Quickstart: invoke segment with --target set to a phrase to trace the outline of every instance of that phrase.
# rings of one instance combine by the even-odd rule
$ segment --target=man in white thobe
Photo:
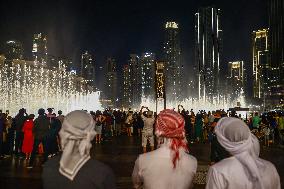
[[[217,163],[210,167],[207,177],[207,182],[206,189],[281,189],[279,176],[276,169],[273,164],[258,157],[260,148],[258,139],[251,133],[247,125],[242,120],[235,118],[223,118],[216,124],[215,131],[218,141],[232,156]]]
[[[163,110],[158,116],[156,124],[156,130],[155,132],[158,137],[164,138],[164,144],[162,144],[160,148],[151,152],[142,154],[137,158],[133,172],[132,177],[133,185],[135,189],[141,189],[139,188],[148,189],[188,189],[192,187],[193,178],[196,172],[197,166],[197,160],[192,156],[188,154],[187,143],[185,138],[184,121],[183,117],[178,113],[171,110]]]

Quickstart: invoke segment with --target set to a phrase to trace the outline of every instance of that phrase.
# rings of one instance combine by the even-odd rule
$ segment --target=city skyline
[[[154,95],[155,63],[159,61],[165,61],[165,78],[167,101],[180,101],[185,98],[192,97],[205,101],[211,102],[225,98],[228,89],[228,77],[229,62],[241,60],[245,70],[243,74],[246,79],[238,93],[243,90],[245,96],[261,99],[272,92],[261,90],[271,83],[263,79],[267,77],[275,81],[271,87],[280,93],[282,89],[278,80],[281,79],[282,49],[282,37],[277,37],[283,30],[276,24],[282,22],[276,15],[281,15],[282,7],[274,7],[282,0],[270,0],[269,3],[258,0],[254,2],[261,4],[263,8],[268,9],[265,16],[259,12],[255,13],[264,26],[260,27],[241,25],[237,22],[231,23],[230,27],[226,27],[228,21],[234,20],[226,12],[232,8],[225,2],[219,1],[193,4],[194,12],[187,12],[191,16],[180,19],[175,9],[185,2],[173,4],[172,10],[168,12],[166,17],[162,16],[167,8],[164,4],[158,11],[160,19],[141,20],[138,25],[130,22],[130,18],[124,19],[127,25],[115,25],[122,21],[114,19],[108,23],[108,28],[103,35],[95,35],[96,31],[105,29],[103,21],[106,17],[96,23],[103,23],[97,27],[83,27],[84,30],[94,31],[87,36],[89,40],[76,46],[78,52],[71,55],[66,52],[72,48],[73,43],[64,49],[67,43],[60,43],[66,37],[75,31],[71,30],[63,33],[60,39],[55,40],[54,35],[59,34],[45,32],[46,26],[36,28],[37,32],[32,34],[30,47],[26,48],[26,43],[18,39],[10,39],[0,44],[2,45],[0,53],[6,56],[6,62],[13,58],[34,61],[50,68],[56,68],[60,64],[65,64],[68,70],[72,71],[82,77],[97,89],[103,92],[102,98],[111,99],[113,103],[118,101],[124,93],[124,88],[121,84],[125,83],[125,78],[129,78],[128,86],[130,94],[139,94],[143,97],[153,99]],[[94,37],[99,40],[103,36],[108,38],[102,42],[98,51],[94,51],[94,47],[99,44],[92,42]],[[121,2],[120,6],[127,5],[119,10],[131,9],[137,8],[136,4]],[[62,9],[68,12],[73,7],[74,14],[69,13],[74,17],[78,16],[78,11],[73,4]],[[144,4],[140,4],[144,11],[137,13],[131,13],[141,19],[138,15],[147,15],[148,11]],[[239,15],[239,19],[246,17],[244,21],[251,22],[245,10]],[[125,36],[131,29],[137,29],[143,27],[144,30]],[[135,95],[130,101],[135,104],[139,104],[139,96]],[[111,4],[94,2],[88,4],[92,6],[98,4],[103,7]],[[87,17],[91,26],[95,23],[96,17]],[[109,71],[109,62],[115,62],[115,70]],[[128,47],[122,48],[116,49],[120,43],[127,43]],[[146,41],[155,36],[157,31],[161,33],[154,40]],[[266,32],[263,43],[261,32],[264,28]],[[64,52],[55,50],[52,46],[56,44],[56,48],[63,48]],[[234,6],[235,10],[244,2],[240,1]],[[249,28],[254,28],[248,33],[240,31]],[[48,2],[44,10],[47,11],[50,7]],[[189,25],[191,17],[195,26]],[[248,50],[246,48],[247,40],[250,41]],[[69,39],[76,40],[77,34]],[[245,35],[245,40],[235,40],[242,39],[241,35]],[[153,3],[148,9],[157,6]],[[118,16],[128,15],[129,11]],[[185,33],[186,28],[190,26],[190,30]],[[236,26],[241,30],[233,31]],[[80,50],[80,59],[76,58]],[[47,18],[42,17],[43,24]],[[271,26],[273,32],[268,34]],[[74,25],[75,29],[83,29]],[[0,35],[0,40],[6,38]],[[120,42],[113,39],[118,37]],[[135,44],[134,48],[129,49],[133,44]],[[11,33],[18,33],[14,29]],[[143,25],[150,21],[148,26]],[[227,37],[236,33],[236,36]],[[58,13],[66,16],[64,12]],[[153,58],[148,59],[153,53]],[[115,14],[116,10],[109,14]],[[128,63],[128,74],[126,67]],[[257,11],[254,8],[251,12]],[[250,6],[250,2],[245,5]],[[35,25],[41,26],[37,22]],[[62,25],[63,30],[66,25]],[[1,32],[5,34],[5,29]],[[276,44],[280,48],[275,48]],[[57,58],[62,56],[67,58]],[[98,17],[105,14],[101,13]],[[28,19],[32,22],[33,18]],[[256,24],[252,21],[251,25]],[[228,45],[229,40],[232,44]],[[104,50],[107,46],[108,50]],[[233,46],[234,50],[230,50]]]
[[[157,57],[162,56],[162,47],[161,43],[164,39],[160,34],[163,30],[163,26],[166,21],[173,20],[179,23],[181,35],[182,62],[185,66],[193,64],[194,50],[193,51],[194,15],[199,7],[214,5],[222,10],[222,14],[228,18],[223,21],[224,29],[227,33],[224,38],[224,45],[228,47],[224,54],[226,60],[237,59],[243,59],[247,61],[251,58],[245,49],[249,50],[250,44],[248,37],[253,29],[266,26],[268,22],[265,16],[266,8],[266,1],[255,0],[246,3],[242,1],[235,3],[234,7],[225,1],[201,1],[198,3],[191,1],[177,1],[172,7],[170,3],[159,1],[150,4],[146,3],[140,3],[134,4],[129,1],[119,3],[99,2],[101,1],[91,2],[83,1],[82,3],[74,4],[68,4],[64,2],[52,4],[39,2],[32,4],[33,9],[29,7],[30,1],[26,5],[27,13],[21,17],[14,15],[8,13],[9,8],[17,10],[21,8],[22,2],[11,5],[7,2],[4,3],[2,28],[0,38],[1,43],[11,39],[17,40],[24,44],[25,54],[26,57],[31,57],[29,50],[32,45],[29,39],[35,33],[47,33],[49,54],[57,56],[69,57],[79,65],[81,53],[86,50],[97,56],[97,61],[99,65],[103,65],[106,57],[111,56],[116,57],[119,67],[121,67],[128,59],[128,54],[133,53],[140,53],[148,51],[157,53]],[[114,18],[102,12],[110,7],[110,15],[115,14],[121,11],[118,18]],[[243,39],[242,42],[233,38],[236,35]],[[35,13],[42,15],[38,17],[42,19],[32,17]],[[18,27],[22,28],[21,34],[14,28]],[[83,7],[84,4],[89,4],[90,8]],[[134,18],[128,18],[130,14],[134,14]],[[235,44],[233,48],[227,44]],[[242,14],[237,13],[242,9]],[[34,9],[36,13],[31,12]],[[62,11],[54,11],[58,9]],[[259,13],[257,17],[255,13]],[[59,19],[55,19],[56,15]]]

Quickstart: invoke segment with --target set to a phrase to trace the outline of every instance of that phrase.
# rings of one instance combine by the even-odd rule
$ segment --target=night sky
[[[48,53],[56,56],[69,57],[78,64],[80,55],[84,50],[88,50],[95,56],[96,66],[103,65],[107,56],[112,56],[116,58],[119,66],[127,63],[128,53],[136,53],[141,54],[142,52],[151,51],[155,53],[161,58],[162,43],[164,37],[163,26],[166,21],[175,21],[179,23],[181,40],[183,64],[188,68],[193,64],[194,44],[194,15],[200,6],[209,6],[214,5],[222,10],[222,14],[221,21],[223,26],[224,44],[224,64],[231,60],[245,60],[245,63],[251,63],[251,31],[265,27],[268,27],[268,21],[266,0],[240,0],[236,1],[226,0],[203,0],[167,1],[163,0],[141,1],[130,1],[116,0],[118,1],[96,0],[88,1],[80,0],[75,2],[69,1],[26,1],[22,0],[14,1],[10,0],[1,2],[0,13],[0,43],[13,39],[22,42],[24,46],[26,59],[31,57],[32,43],[32,34],[39,32],[47,34],[48,38]]]

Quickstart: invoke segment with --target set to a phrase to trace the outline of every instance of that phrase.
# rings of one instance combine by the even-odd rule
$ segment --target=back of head
[[[223,122],[225,121],[226,126],[224,126],[224,135],[229,141],[234,142],[238,142],[242,141],[247,140],[250,134],[251,134],[249,128],[244,122],[239,119],[235,118],[231,118],[233,119],[224,119]]]
[[[148,117],[152,117],[153,115],[153,111],[147,111],[147,115]]]
[[[91,142],[96,134],[95,129],[94,131],[95,123],[92,116],[88,113],[80,110],[76,110],[71,112],[67,114],[63,122],[62,127],[60,131],[61,143],[63,151],[60,162],[60,170],[59,168],[60,173],[67,177],[68,179],[73,180],[77,173],[81,168],[90,158],[90,150],[92,146]]]
[[[35,116],[34,114],[30,114],[28,117],[28,119],[33,120]]]
[[[258,157],[259,153],[259,143],[257,139],[250,131],[247,125],[241,120],[236,118],[230,117],[226,117],[219,120],[215,128],[215,132],[217,136],[218,141],[225,149],[227,151],[235,157],[240,163],[246,171],[248,178],[253,182],[254,188],[258,188],[263,189],[263,185],[262,180],[260,176],[259,169]]]
[[[184,127],[185,125],[185,121],[182,115],[175,111],[168,109],[161,111],[158,115],[156,123],[156,130],[155,132],[158,137],[161,137],[168,138],[170,142],[169,146],[174,155],[172,159],[173,167],[176,168],[176,164],[180,158],[180,154],[179,152],[182,148],[184,151],[188,151],[187,142],[185,138],[185,131]]]
[[[91,115],[84,111],[78,110],[76,110],[71,112],[66,115],[63,124],[63,128],[72,127],[82,130],[83,130],[90,126],[90,123],[93,119]]]
[[[162,111],[158,114],[158,115],[156,123],[156,135],[161,137],[170,138],[182,138],[182,140],[185,136],[185,132],[184,128],[185,122],[183,117],[178,113],[172,110],[167,109]]]
[[[44,115],[45,114],[45,110],[42,108],[41,107],[38,111],[39,116],[40,115]]]

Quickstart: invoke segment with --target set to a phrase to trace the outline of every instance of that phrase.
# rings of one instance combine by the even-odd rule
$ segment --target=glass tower
[[[33,39],[33,47],[32,52],[34,61],[38,63],[46,64],[47,62],[47,37],[40,33],[38,34],[34,34]]]
[[[163,49],[164,55],[164,59],[166,63],[165,68],[165,83],[167,100],[170,101],[177,101],[181,100],[182,96],[181,94],[183,90],[182,91],[182,87],[181,82],[182,82],[181,75],[181,52],[179,34],[179,28],[177,23],[175,22],[167,22],[165,25],[165,37]]]
[[[196,81],[197,91],[197,95],[199,100],[209,101],[213,101],[215,99],[219,99],[220,89],[220,72],[222,49],[222,31],[220,22],[220,18],[221,10],[214,7],[204,7],[199,9],[195,16],[195,62],[197,70],[197,77]]]
[[[91,53],[90,55],[87,51],[81,55],[81,73],[81,77],[85,78],[85,79],[87,82],[89,84],[93,86],[94,86],[95,78],[95,68],[93,59]]]

